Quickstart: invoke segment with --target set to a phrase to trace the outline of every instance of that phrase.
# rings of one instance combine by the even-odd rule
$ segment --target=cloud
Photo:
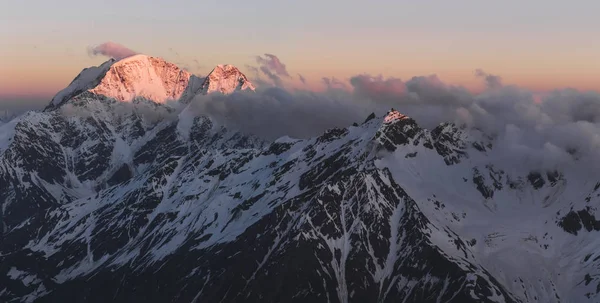
[[[263,65],[264,66],[260,66],[260,71],[270,79],[275,85],[275,86],[280,87],[282,86],[282,82],[280,77],[276,74],[271,72],[271,70],[267,67]]]
[[[333,127],[346,127],[355,122],[361,123],[371,111],[381,116],[392,107],[415,119],[421,127],[432,129],[444,122],[452,122],[465,127],[464,131],[476,138],[482,137],[482,132],[494,140],[493,161],[497,164],[516,169],[551,169],[569,166],[574,157],[585,158],[591,166],[600,155],[600,94],[569,89],[556,90],[547,94],[542,98],[527,89],[501,85],[500,77],[481,72],[476,77],[486,77],[487,89],[480,93],[473,93],[460,86],[449,85],[434,75],[413,77],[406,82],[400,79],[362,74],[351,77],[349,89],[336,89],[332,78],[323,77],[323,81],[331,88],[323,92],[293,91],[278,87],[261,88],[255,93],[237,93],[230,95],[212,95],[199,97],[195,105],[200,113],[205,113],[230,127],[252,133],[267,139],[274,139],[284,135],[303,138],[317,136],[327,129]]]
[[[119,60],[138,54],[138,53],[124,46],[117,43],[111,42],[110,41],[94,46],[88,48],[88,54],[91,56],[104,56],[112,58]]]
[[[192,104],[197,112],[208,115],[231,128],[243,130],[263,138],[272,140],[285,135],[298,138],[306,138],[319,134],[330,127],[346,127],[353,123],[362,121],[369,113],[367,109],[360,106],[349,104],[347,99],[348,93],[339,92],[319,93],[297,90],[292,92],[279,87],[270,87],[256,92],[238,92],[228,95],[214,94],[198,96]]]
[[[246,65],[246,67],[251,74],[252,72],[252,76],[255,78],[260,77],[259,71],[257,67],[249,65]]]
[[[121,102],[107,103],[100,101],[100,105],[106,107],[106,113],[111,116],[112,120],[118,123],[132,117],[139,117],[144,126],[151,125],[161,122],[175,121],[178,117],[178,114],[181,109],[181,105],[174,101],[168,101],[165,106],[159,106],[155,103],[151,101],[140,99],[130,102]],[[76,105],[72,103],[65,103],[58,110],[65,116],[91,117],[94,114],[88,107]]]
[[[303,83],[301,84],[306,84],[306,79],[300,74],[298,74],[298,76],[299,80]]]
[[[286,68],[286,65],[282,63],[278,57],[272,54],[267,54],[263,55],[266,57],[258,56],[256,58],[256,62],[261,66],[259,67],[264,68],[274,74],[280,76],[290,77],[290,76]]]
[[[287,70],[286,65],[276,56],[268,53],[263,56],[256,56],[255,60],[258,66],[252,66],[248,65],[246,66],[252,74],[251,81],[260,86],[278,87],[282,88],[286,86],[285,79],[292,79],[292,77]],[[302,84],[306,85],[306,79],[303,75],[297,74],[299,79]]]
[[[332,127],[346,127],[355,122],[361,122],[372,112],[383,114],[392,107],[400,110],[414,118],[425,127],[432,128],[445,121],[456,121],[462,123],[474,117],[469,108],[474,102],[474,97],[465,88],[447,85],[436,76],[415,77],[406,82],[396,78],[387,78],[364,74],[351,77],[349,86],[335,78],[322,77],[322,81],[328,86],[328,90],[321,92],[315,92],[300,90],[288,90],[282,87],[260,86],[256,93],[237,93],[230,95],[213,94],[198,97],[199,112],[206,113],[234,128],[243,130],[268,139],[273,139],[285,135],[304,138],[315,136]],[[269,69],[248,67],[260,80],[260,72],[275,82],[281,81]]]
[[[362,75],[358,75],[350,78],[350,83],[352,86],[356,95],[362,97],[375,101],[388,102],[393,102],[406,96],[406,86],[404,82],[397,78],[389,78],[385,79],[381,76],[373,77],[375,76],[364,74]]]
[[[248,65],[246,65],[247,72],[246,75],[251,81],[251,82],[259,87],[268,87],[273,86],[273,83],[268,82],[264,79],[262,78],[260,69],[254,66]]]
[[[347,85],[334,77],[328,78],[330,77],[324,77],[323,76],[322,81],[328,89],[333,89],[340,88],[344,89],[347,88]]]
[[[502,85],[502,81],[501,77],[495,75],[489,74],[485,72],[481,69],[478,69],[474,71],[476,76],[484,79],[487,86],[487,87],[492,89],[501,87]]]

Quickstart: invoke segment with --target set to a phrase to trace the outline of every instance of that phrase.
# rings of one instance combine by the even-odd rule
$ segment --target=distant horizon
[[[55,86],[42,87],[37,90],[18,89],[13,92],[6,92],[0,91],[0,111],[5,111],[14,112],[18,114],[30,110],[41,109],[46,106],[57,93],[68,86],[71,81],[76,78],[79,73],[86,68],[98,66],[105,62],[114,58],[101,55],[93,58],[92,62],[97,62],[87,66],[81,66],[80,70],[65,82],[59,80],[65,79],[56,79]],[[288,88],[298,89],[312,91],[322,91],[327,88],[322,77],[318,79],[312,79],[298,73],[288,79]],[[477,69],[471,70],[471,80],[466,83],[455,83],[444,81],[447,84],[465,88],[473,93],[479,93],[485,90],[485,82],[478,78],[476,74]],[[556,90],[569,89],[573,89],[581,91],[600,92],[600,89],[585,89],[585,87],[568,86],[549,88],[551,89],[537,89],[507,82],[506,84],[528,89],[532,92],[541,96]],[[160,56],[138,53],[144,55],[161,58],[168,62],[174,63],[181,68],[187,70],[191,73],[204,78],[208,73],[200,73],[196,72],[185,63],[171,61],[166,58]],[[246,64],[241,66],[233,64],[249,77],[251,81],[256,81],[249,70],[251,68],[257,68],[250,64]],[[345,78],[330,77],[340,83],[349,84],[350,77],[367,73],[355,73]],[[439,75],[434,73],[429,75],[415,75],[404,78],[397,78],[405,81],[415,77],[424,76]],[[208,68],[203,69],[210,71],[218,65],[227,64],[231,63],[217,63]],[[501,75],[497,75],[505,82],[507,81]],[[307,83],[302,83],[299,77]],[[396,78],[393,75],[388,78]]]
[[[444,81],[450,84],[464,87],[475,91],[482,88],[480,81],[475,78],[474,70],[482,69],[502,77],[508,83],[531,90],[546,92],[567,87],[585,91],[593,91],[600,92],[600,82],[595,77],[589,81],[572,81],[577,83],[568,83],[569,76],[546,78],[542,75],[528,77],[527,81],[519,82],[525,78],[504,75],[493,70],[474,65],[472,68],[454,72],[443,71],[438,73],[434,71],[429,73],[413,73],[405,72],[403,76],[396,74],[345,69],[344,74],[323,74],[317,70],[309,70],[303,69],[306,73],[297,73],[304,75],[306,79],[322,87],[321,77],[334,77],[338,79],[347,79],[358,74],[374,74],[406,80],[413,77],[422,76],[436,75],[450,81]],[[82,60],[80,66],[70,66],[59,69],[62,73],[58,77],[49,79],[37,92],[23,87],[25,83],[20,82],[12,87],[14,91],[0,90],[0,96],[47,96],[58,92],[72,81],[83,69],[99,65],[111,59],[102,55],[94,56],[88,55],[87,60]],[[233,65],[248,74],[247,66],[257,65],[253,58],[262,54],[248,54],[247,60],[241,62],[228,62],[233,60],[224,60],[200,65],[200,61],[196,59],[190,60],[192,62],[178,60],[168,55],[157,55],[149,53],[142,52],[138,54],[161,58],[197,75],[204,76],[218,65],[229,64]],[[290,65],[289,71],[294,72],[294,66]],[[80,55],[85,55],[86,51],[82,50]],[[73,64],[68,60],[64,65]],[[600,78],[600,68],[597,74]],[[451,77],[446,79],[444,75]],[[557,85],[549,85],[555,82]],[[173,49],[169,51],[176,53]],[[286,63],[289,62],[283,58]]]
[[[419,2],[378,0],[367,3],[358,0],[320,2],[312,0],[295,3],[276,3],[266,0],[229,3],[200,3],[188,0],[139,4],[135,1],[110,1],[102,3],[92,3],[69,0],[45,1],[34,0],[25,2],[10,1],[0,13],[0,39],[5,42],[0,51],[0,108],[6,107],[9,98],[40,103],[65,87],[84,68],[101,64],[108,58],[88,53],[91,47],[110,41],[121,44],[133,51],[161,58],[187,68],[193,73],[206,75],[216,64],[232,64],[247,72],[246,66],[256,65],[256,57],[266,53],[275,55],[286,65],[292,79],[300,74],[306,82],[306,89],[323,89],[322,77],[344,80],[359,74],[379,75],[407,80],[414,76],[436,75],[446,83],[476,91],[482,88],[481,81],[472,75],[477,68],[501,77],[504,83],[521,87],[537,93],[543,93],[567,87],[585,91],[600,91],[600,40],[595,39],[600,22],[595,14],[600,8],[599,2],[583,0],[576,4],[553,0],[549,1],[533,0],[525,3],[514,0],[492,3],[482,3],[464,0]]]

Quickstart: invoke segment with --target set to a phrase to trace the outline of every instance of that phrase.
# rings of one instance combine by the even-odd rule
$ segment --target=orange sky
[[[474,91],[482,86],[481,80],[474,76],[474,70],[487,65],[486,72],[502,76],[505,84],[515,84],[536,91],[548,91],[556,88],[571,87],[583,90],[600,90],[600,59],[595,63],[588,58],[574,58],[569,61],[552,60],[543,57],[536,60],[516,56],[515,58],[500,57],[495,61],[490,60],[485,64],[486,58],[473,58],[473,63],[465,62],[462,56],[451,58],[414,57],[409,60],[398,59],[389,63],[373,58],[351,64],[344,63],[358,60],[349,56],[329,57],[325,56],[311,60],[295,57],[288,58],[280,56],[292,76],[302,74],[307,80],[311,87],[320,87],[322,77],[335,77],[341,81],[357,74],[366,73],[388,77],[392,76],[407,80],[412,76],[436,74],[446,83],[464,86]],[[51,96],[64,87],[85,67],[101,64],[106,58],[90,58],[83,54],[69,56],[32,53],[16,54],[5,61],[0,72],[0,95]],[[244,70],[246,64],[255,65],[250,56],[232,56],[232,60],[220,59],[216,53],[212,62],[204,62],[204,67],[196,72],[206,74],[215,64],[232,62]],[[186,63],[186,58],[177,58],[167,52],[163,57],[175,63]]]
[[[240,2],[233,6],[222,3],[202,3],[186,0],[175,3],[151,2],[142,6],[126,1],[110,4],[90,3],[72,0],[42,1],[10,1],[0,14],[0,95],[44,95],[49,97],[64,87],[84,68],[102,63],[106,58],[90,58],[86,51],[88,47],[108,41],[120,43],[136,51],[177,63],[190,65],[197,60],[202,67],[193,71],[204,75],[217,64],[233,64],[244,70],[246,65],[255,65],[254,57],[266,53],[275,54],[285,63],[291,76],[302,74],[312,86],[318,86],[322,77],[345,79],[361,73],[397,77],[406,80],[413,76],[437,74],[445,83],[461,85],[476,91],[482,82],[473,75],[475,69],[503,77],[504,83],[517,85],[538,91],[569,87],[585,90],[600,90],[600,39],[596,39],[600,25],[596,12],[600,10],[599,2],[582,0],[575,4],[565,1],[549,0],[485,2],[467,1],[380,1],[368,2],[351,0],[340,3],[311,0],[284,3],[268,1]],[[39,9],[30,10],[33,4]]]

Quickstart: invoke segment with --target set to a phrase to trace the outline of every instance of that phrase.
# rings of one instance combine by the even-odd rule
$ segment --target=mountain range
[[[251,93],[256,88],[234,65],[219,65],[205,78],[199,78],[159,58],[137,55],[118,61],[110,60],[97,67],[85,68],[68,87],[57,94],[43,111],[26,113],[0,126],[0,301],[11,302],[596,302],[600,301],[600,259],[597,210],[600,199],[600,179],[584,178],[574,169],[526,171],[496,159],[494,136],[447,122],[426,130],[413,119],[393,109],[382,115],[373,114],[350,126],[330,129],[315,138],[301,139],[284,137],[271,141],[223,125],[193,109],[194,99],[205,94]]]

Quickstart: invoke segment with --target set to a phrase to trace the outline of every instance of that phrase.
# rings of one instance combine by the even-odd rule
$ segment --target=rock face
[[[447,122],[431,130],[421,128],[414,120],[393,110],[383,116],[371,116],[361,125],[329,130],[319,137],[302,140],[282,138],[271,143],[218,125],[206,116],[192,116],[186,108],[179,114],[165,105],[141,98],[131,101],[135,104],[145,104],[168,119],[150,119],[140,112],[117,110],[123,101],[87,91],[65,101],[71,105],[69,112],[59,106],[44,112],[30,112],[0,127],[0,302],[469,302],[599,302],[600,263],[597,208],[600,202],[600,181],[580,180],[572,170],[523,172],[494,162],[494,138],[473,134]]]

